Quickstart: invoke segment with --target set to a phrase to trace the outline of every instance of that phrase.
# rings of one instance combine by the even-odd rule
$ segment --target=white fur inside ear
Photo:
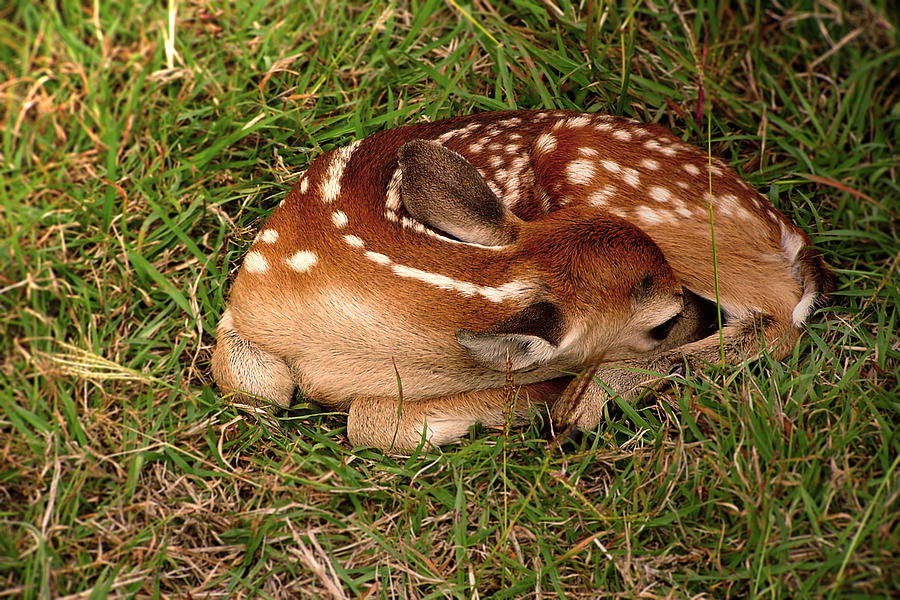
[[[496,371],[505,371],[509,368],[514,371],[546,363],[553,359],[557,353],[557,347],[540,337],[526,334],[480,334],[462,329],[456,332],[456,337],[460,344],[467,348],[468,352],[475,362]]]

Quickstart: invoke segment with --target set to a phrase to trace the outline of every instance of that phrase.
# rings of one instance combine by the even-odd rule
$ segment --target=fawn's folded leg
[[[514,424],[522,422],[527,416],[531,404],[545,405],[551,403],[567,385],[569,377],[517,387],[489,389],[422,400],[404,401],[401,406],[396,397],[358,397],[353,399],[350,406],[347,429],[351,444],[374,446],[385,450],[410,451],[418,447],[424,437],[428,444],[438,446],[458,441],[476,422],[488,426],[502,426],[510,417]]]

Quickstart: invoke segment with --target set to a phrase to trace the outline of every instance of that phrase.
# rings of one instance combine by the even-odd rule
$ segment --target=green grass
[[[168,3],[177,10],[170,39],[167,3],[53,2],[12,1],[0,13],[0,597],[361,597],[885,598],[900,595],[900,435],[899,259],[900,51],[897,14],[886,0],[855,3],[695,3],[634,2],[629,9],[591,1],[300,3]],[[215,325],[237,267],[257,228],[310,160],[329,148],[398,124],[505,107],[573,107],[659,122],[731,163],[810,233],[840,278],[837,292],[789,359],[692,374],[688,382],[630,405],[620,401],[596,433],[561,448],[548,445],[539,420],[521,432],[474,431],[462,445],[403,458],[348,446],[342,417],[302,404],[273,419],[234,409],[210,386],[209,359]]]

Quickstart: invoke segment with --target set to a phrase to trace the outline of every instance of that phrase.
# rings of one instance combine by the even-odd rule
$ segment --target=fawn
[[[384,131],[317,158],[260,230],[237,276],[218,329],[211,370],[220,388],[285,407],[296,388],[322,405],[347,411],[350,442],[408,451],[425,439],[435,446],[455,441],[473,424],[502,425],[508,400],[507,376],[519,387],[513,413],[522,417],[531,404],[548,404],[557,423],[596,428],[607,393],[605,386],[583,384],[571,374],[585,371],[619,394],[629,395],[654,382],[688,362],[716,362],[721,352],[732,365],[767,350],[779,359],[790,351],[813,308],[832,288],[832,276],[807,236],[722,162],[683,142],[662,127],[606,116],[570,112],[525,110],[478,114]],[[713,265],[713,232],[717,254],[717,278]]]

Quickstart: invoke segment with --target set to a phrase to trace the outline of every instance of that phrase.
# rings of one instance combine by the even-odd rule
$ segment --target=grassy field
[[[900,310],[900,150],[900,23],[890,1],[721,3],[647,0],[625,3],[507,0],[322,3],[111,2],[11,0],[0,12],[0,598],[219,597],[429,598],[883,598],[900,596]],[[523,431],[476,431],[461,445],[400,458],[347,444],[344,418],[303,403],[272,419],[230,406],[210,383],[209,361],[214,329],[234,274],[258,227],[310,161],[325,150],[400,123],[506,107],[561,107],[620,114],[667,125],[688,142],[711,147],[809,232],[840,278],[833,305],[821,310],[791,358],[693,374],[685,384],[612,407],[600,430],[561,447],[548,444],[539,419]]]

